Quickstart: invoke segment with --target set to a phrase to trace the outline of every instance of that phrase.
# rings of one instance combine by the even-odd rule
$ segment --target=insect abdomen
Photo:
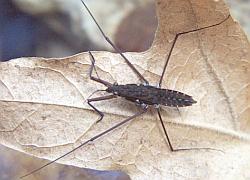
[[[193,96],[190,96],[181,92],[172,90],[166,89],[166,92],[164,97],[162,97],[160,101],[162,105],[175,107],[179,107],[190,106],[195,103],[197,102],[191,97]]]

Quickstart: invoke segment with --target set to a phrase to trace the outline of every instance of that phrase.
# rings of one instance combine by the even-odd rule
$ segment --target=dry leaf
[[[129,174],[132,179],[243,179],[250,178],[250,124],[249,97],[250,93],[249,78],[249,61],[250,53],[249,42],[237,23],[230,18],[221,25],[194,33],[181,36],[178,40],[171,57],[163,83],[164,88],[174,89],[191,95],[199,102],[191,107],[181,109],[181,117],[175,109],[169,108],[164,108],[163,116],[172,144],[176,148],[207,147],[219,150],[195,150],[175,152],[170,152],[154,110],[117,129],[93,143],[89,144],[60,160],[60,163],[71,164],[76,166],[97,169],[119,169]],[[35,156],[52,160],[62,155],[86,140],[139,111],[139,108],[127,101],[119,99],[95,103],[98,108],[105,112],[105,117],[102,122],[95,124],[98,116],[86,103],[88,96],[97,89],[105,89],[102,85],[90,80],[88,74],[90,59],[87,52],[63,59],[21,58],[0,64],[0,114],[0,142],[6,146]],[[146,53],[126,53],[126,55],[136,67],[153,85],[157,84],[167,55],[176,33],[193,29],[217,23],[225,19],[229,13],[223,2],[210,0],[202,1],[172,1],[158,0],[157,5],[159,25],[153,45]],[[127,83],[139,83],[138,79],[119,55],[106,52],[95,52],[97,70],[100,76],[110,82]]]

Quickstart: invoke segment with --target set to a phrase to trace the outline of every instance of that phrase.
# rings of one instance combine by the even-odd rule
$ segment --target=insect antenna
[[[120,54],[122,58],[123,58],[128,65],[140,79],[142,81],[146,84],[150,84],[149,83],[143,76],[135,67],[125,56],[121,51],[106,35],[102,29],[93,15],[87,6],[84,2],[85,1],[81,0],[82,3],[93,20],[97,26],[102,35],[105,39],[113,48],[116,52]]]

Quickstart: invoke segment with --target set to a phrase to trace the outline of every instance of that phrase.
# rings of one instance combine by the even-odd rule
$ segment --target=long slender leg
[[[157,111],[161,124],[165,135],[168,143],[169,145],[169,147],[172,152],[177,151],[189,150],[193,150],[196,149],[194,150],[201,149],[212,149],[210,148],[186,148],[178,149],[174,149],[172,145],[166,129],[161,116],[160,109],[161,108],[157,108]]]
[[[176,34],[172,45],[168,55],[167,56],[166,61],[164,66],[163,71],[161,75],[159,83],[159,87],[161,87],[164,74],[165,74],[166,68],[167,66],[172,53],[173,49],[178,38],[180,36],[184,34],[190,33],[205,29],[213,27],[221,24],[227,20],[230,16],[229,14],[228,17],[222,21],[216,24],[215,24],[208,26],[207,26],[200,28],[188,31],[179,33]]]
[[[20,179],[24,178],[34,173],[39,171],[44,168],[59,160],[75,151],[76,150],[89,143],[90,142],[92,142],[106,134],[119,127],[126,123],[143,114],[146,112],[147,112],[147,107],[144,107],[143,110],[130,117],[129,117],[121,122],[106,130],[100,133],[86,141],[70,151],[61,156],[50,162],[45,164],[42,166],[36,169],[35,169],[29,173],[24,175],[20,177]]]
[[[94,63],[95,65],[95,60],[93,55],[89,50],[89,53],[91,60],[92,63],[90,68],[89,75],[90,79],[100,83],[108,87],[112,86],[112,84],[104,80],[100,79],[98,75],[98,78],[97,78],[92,75],[93,69],[95,69]]]
[[[160,108],[157,108],[157,112],[162,126],[164,133],[166,137],[167,141],[169,145],[170,150],[173,151],[174,151],[173,147],[170,140],[166,129],[161,116],[160,112]]]
[[[87,102],[100,116],[96,123],[100,122],[103,118],[104,114],[93,105],[90,103],[92,102],[111,99],[114,98],[115,98],[118,96],[111,94],[113,95],[110,95],[99,97],[88,99],[87,98]]]
[[[85,1],[81,0],[82,3],[94,21],[98,28],[101,33],[105,39],[114,49],[117,53],[119,53],[128,65],[137,75],[140,79],[142,81],[146,84],[150,84],[148,82],[136,68],[131,63],[125,56],[118,47],[116,47],[114,43],[108,38],[102,29],[99,25],[97,21],[94,17],[93,15],[87,6],[84,2]]]
[[[223,153],[225,153],[221,150],[220,150],[212,148],[200,147],[202,148],[196,147],[198,148],[182,148],[174,149],[172,145],[169,137],[165,126],[162,119],[160,111],[160,108],[157,108],[157,111],[161,124],[165,135],[168,143],[169,145],[170,150],[173,152],[179,151],[194,150],[210,150],[219,151]]]

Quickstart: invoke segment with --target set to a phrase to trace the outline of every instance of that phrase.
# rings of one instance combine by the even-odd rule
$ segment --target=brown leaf
[[[132,179],[219,179],[223,178],[230,179],[249,178],[250,156],[250,124],[249,97],[250,93],[249,78],[249,61],[250,53],[249,42],[237,23],[230,18],[218,26],[181,36],[178,39],[165,74],[163,84],[164,88],[174,89],[191,95],[199,102],[193,106],[180,109],[181,117],[176,109],[164,108],[163,116],[172,144],[176,148],[208,147],[218,150],[195,150],[175,152],[170,152],[154,109],[153,110],[91,143],[60,160],[59,162],[76,166],[97,169],[119,169],[128,173]],[[95,103],[98,108],[105,112],[105,118],[99,123],[95,125],[98,115],[87,105],[86,100],[91,93],[98,89],[105,89],[102,85],[90,80],[88,74],[90,59],[87,52],[63,59],[21,58],[0,64],[0,104],[1,108],[0,135],[0,142],[6,146],[39,157],[53,160],[67,152],[86,140],[103,131],[139,111],[139,107],[121,99],[106,101]],[[229,12],[222,1],[170,1],[158,0],[157,5],[159,25],[153,45],[148,51],[141,53],[126,53],[126,55],[136,67],[153,85],[157,84],[166,58],[176,33],[215,24],[226,18]],[[139,82],[137,78],[119,55],[106,52],[95,52],[96,64],[99,76],[108,81],[122,84]]]

